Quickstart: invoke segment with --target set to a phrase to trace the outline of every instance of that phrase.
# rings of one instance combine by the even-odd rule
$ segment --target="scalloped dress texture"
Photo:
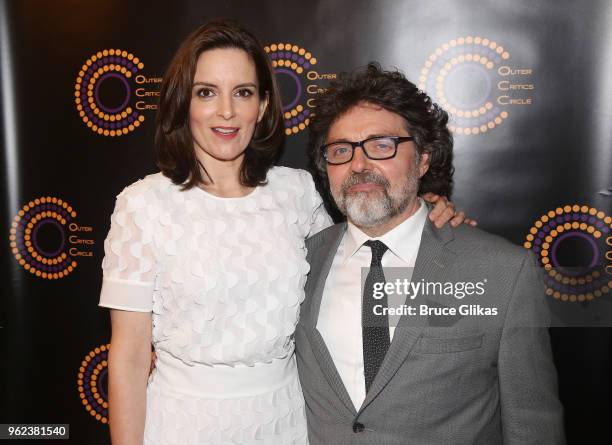
[[[148,176],[126,188],[118,197],[105,244],[104,275],[100,306],[130,311],[152,312],[153,326],[152,337],[158,360],[148,384],[144,443],[148,445],[231,444],[308,444],[304,403],[295,362],[293,335],[304,296],[304,286],[308,269],[304,239],[332,224],[308,172],[275,166],[269,172],[267,185],[257,187],[246,197],[221,199],[198,188],[183,191],[160,173]]]

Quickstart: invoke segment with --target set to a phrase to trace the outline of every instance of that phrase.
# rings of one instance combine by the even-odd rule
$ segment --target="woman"
[[[104,276],[100,305],[111,308],[112,344],[109,359],[109,388],[111,435],[114,444],[197,444],[220,443],[297,444],[308,443],[303,401],[295,366],[292,340],[309,265],[305,261],[304,239],[331,224],[308,172],[273,166],[283,142],[283,121],[279,94],[268,58],[257,40],[244,29],[227,22],[213,22],[198,29],[181,45],[169,68],[162,85],[156,135],[156,159],[161,171],[129,186],[118,196],[110,231],[105,243]],[[455,209],[439,198],[438,221],[448,222]],[[157,353],[156,368],[149,379],[152,342]],[[461,215],[452,222],[463,221]]]

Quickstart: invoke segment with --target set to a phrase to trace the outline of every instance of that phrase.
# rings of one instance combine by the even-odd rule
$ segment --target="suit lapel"
[[[389,382],[407,358],[424,328],[427,324],[425,317],[418,317],[414,319],[407,316],[402,316],[394,333],[393,339],[379,371],[368,392],[359,412],[363,411]],[[426,282],[443,281],[449,266],[456,255],[444,246],[453,239],[452,230],[447,226],[441,229],[435,229],[428,218],[424,228],[412,279],[413,283],[422,280]]]
[[[325,284],[337,250],[346,230],[346,222],[328,229],[327,236],[320,238],[318,245],[312,246],[314,250],[310,258],[310,275],[305,289],[307,306],[304,310],[302,320],[314,354],[323,373],[330,386],[347,409],[354,415],[356,410],[344,385],[322,336],[316,328]]]

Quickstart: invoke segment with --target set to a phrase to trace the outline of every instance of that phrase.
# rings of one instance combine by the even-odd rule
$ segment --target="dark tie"
[[[363,244],[371,248],[372,254],[370,269],[365,281],[362,305],[362,336],[365,383],[366,393],[367,393],[382,363],[390,344],[390,338],[388,320],[387,316],[378,316],[374,314],[374,305],[380,305],[384,308],[387,308],[387,297],[386,293],[381,299],[374,299],[374,283],[385,283],[385,279],[382,268],[381,260],[388,247],[380,241],[374,241],[370,240]]]

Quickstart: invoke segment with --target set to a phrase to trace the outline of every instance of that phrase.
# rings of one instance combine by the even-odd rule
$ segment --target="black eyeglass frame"
[[[414,141],[414,137],[410,136],[374,136],[361,141],[354,142],[348,141],[338,141],[327,144],[323,144],[320,148],[323,157],[328,164],[333,165],[342,165],[346,163],[351,162],[354,156],[355,150],[357,147],[361,147],[366,157],[372,160],[385,160],[393,158],[396,156],[399,144],[408,141]],[[391,155],[383,158],[378,158],[370,156],[370,155],[364,147],[364,144],[372,140],[376,140],[379,139],[391,139],[394,143],[394,150]],[[329,162],[327,155],[327,148],[335,144],[346,144],[350,145],[352,149],[350,158],[343,162],[337,163]]]

